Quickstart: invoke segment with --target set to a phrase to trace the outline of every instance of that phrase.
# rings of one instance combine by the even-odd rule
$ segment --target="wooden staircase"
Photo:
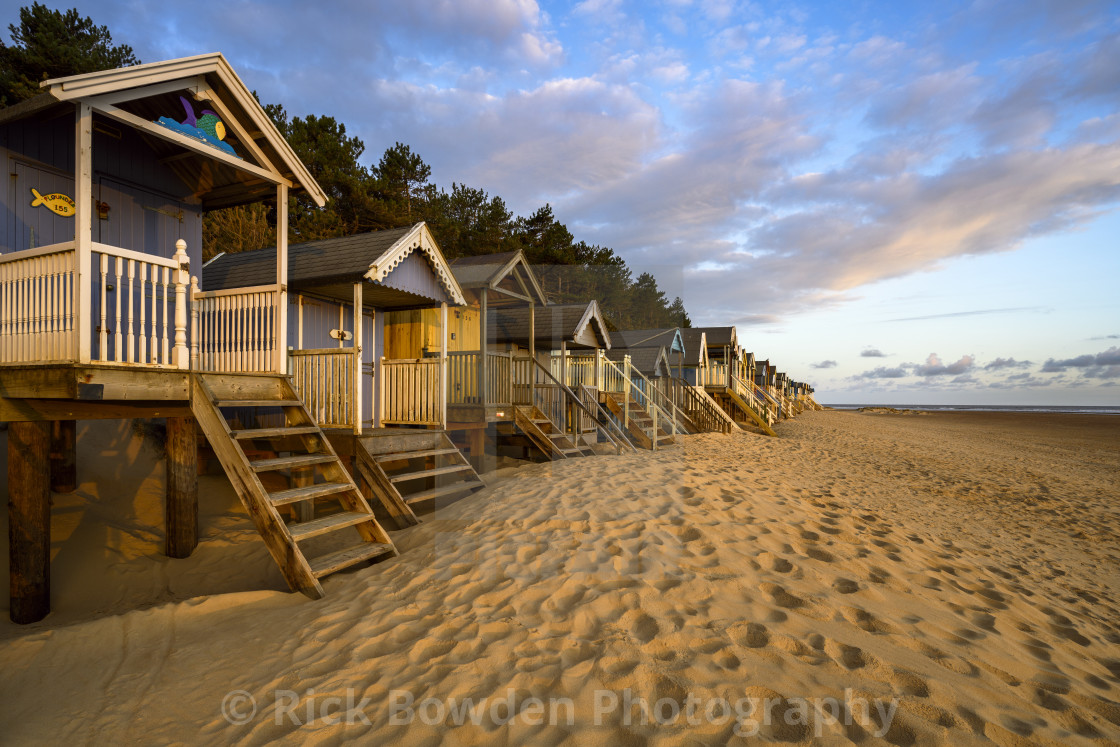
[[[290,587],[316,599],[325,595],[319,578],[364,562],[397,555],[396,549],[320,428],[316,425],[286,376],[192,373],[190,403],[193,414]],[[286,521],[284,515],[291,513],[293,521]],[[267,458],[249,458],[272,453]]]
[[[484,487],[484,483],[468,460],[452,442],[446,432],[404,429],[387,429],[358,438],[359,446],[355,449],[357,469],[363,480],[380,500],[399,529],[420,523],[412,507],[425,502],[457,500]]]
[[[724,401],[720,403],[733,418],[737,411],[743,421],[748,421],[758,428],[765,434],[777,437],[771,426],[768,418],[764,418],[744,399],[733,388],[725,387],[718,391],[718,395]]]
[[[630,395],[629,400],[629,419],[625,426],[629,434],[636,444],[646,449],[653,449],[653,419],[646,410]],[[600,392],[609,411],[618,418],[620,423],[624,421],[626,414],[626,394],[617,392]],[[659,423],[656,435],[658,447],[675,443],[674,437],[664,430]]]
[[[589,446],[577,444],[537,407],[532,405],[515,405],[514,410],[514,423],[536,447],[552,460],[594,455],[594,451]]]

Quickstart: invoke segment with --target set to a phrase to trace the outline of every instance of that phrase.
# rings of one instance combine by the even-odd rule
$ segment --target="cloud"
[[[906,322],[981,315],[1011,313],[1034,312],[1047,312],[1051,310],[1047,307],[1039,307],[1015,307],[954,312],[914,317],[900,318],[885,320],[892,322]]]
[[[908,372],[904,366],[893,367],[895,368],[880,367],[858,374],[855,378],[864,379],[893,379],[902,378],[908,375]]]
[[[997,358],[984,366],[984,370],[996,370],[1012,368],[1022,368],[1032,365],[1031,361],[1018,361],[1013,358]]]
[[[915,375],[926,377],[964,374],[973,368],[975,360],[973,356],[967,354],[957,361],[948,365],[944,365],[936,353],[931,353],[924,364],[915,365],[914,371]]]
[[[1114,347],[1097,354],[1087,354],[1068,359],[1058,360],[1051,358],[1044,363],[1040,370],[1044,373],[1052,373],[1063,372],[1069,369],[1079,369],[1083,378],[1115,379],[1120,377],[1120,347]]]
[[[861,350],[860,357],[876,358],[880,358],[887,357],[887,355],[878,349],[874,348],[869,348],[862,351]]]
[[[819,369],[829,369],[834,368],[838,365],[836,360],[825,360],[818,363],[811,364],[812,368]]]

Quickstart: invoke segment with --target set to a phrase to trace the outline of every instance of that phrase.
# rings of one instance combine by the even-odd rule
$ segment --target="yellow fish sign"
[[[30,188],[35,199],[31,203],[31,207],[42,205],[51,211],[62,217],[70,217],[74,215],[76,211],[75,202],[69,197],[60,193],[54,193],[43,196],[34,188]]]

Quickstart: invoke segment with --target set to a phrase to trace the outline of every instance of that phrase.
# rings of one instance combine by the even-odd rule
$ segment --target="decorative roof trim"
[[[463,291],[453,274],[443,254],[425,222],[421,221],[414,226],[379,257],[371,263],[365,277],[373,282],[381,282],[405,259],[415,251],[419,249],[429,264],[442,288],[446,291],[455,305],[467,305]]]
[[[573,331],[573,337],[579,336],[590,322],[595,319],[599,330],[598,337],[602,338],[605,344],[604,350],[611,350],[611,339],[604,320],[599,310],[597,300],[592,299],[588,304],[587,308],[580,320]]]
[[[53,79],[44,81],[39,85],[60,101],[82,100],[133,88],[137,88],[137,97],[145,96],[143,88],[154,84],[183,79],[188,82],[185,88],[194,85],[192,79],[200,75],[214,74],[229,90],[235,102],[240,106],[294,175],[296,180],[320,207],[326,205],[326,195],[313,177],[276,128],[260,104],[221,53],[209,53],[201,55]]]

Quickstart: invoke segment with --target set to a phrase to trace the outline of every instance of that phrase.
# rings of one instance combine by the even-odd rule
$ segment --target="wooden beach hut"
[[[38,620],[50,611],[50,490],[73,490],[76,419],[167,418],[166,553],[186,557],[197,543],[196,423],[213,448],[271,554],[291,586],[315,598],[323,594],[319,578],[349,566],[395,554],[395,547],[287,377],[287,209],[289,193],[302,189],[321,207],[326,197],[249,90],[219,53],[44,81],[42,95],[0,111],[0,154],[9,175],[0,213],[0,419],[8,423],[11,618],[22,623]],[[278,243],[271,272],[253,283],[196,299],[204,322],[192,311],[192,276],[204,275],[200,260],[202,215],[209,210],[264,201],[275,204]],[[260,429],[239,427],[233,414],[248,410],[273,413],[278,425]],[[315,518],[287,509],[318,501]],[[267,460],[253,457],[266,448],[276,456]]]
[[[596,365],[600,352],[611,349],[611,336],[595,300],[587,302],[543,306],[538,308],[511,307],[492,309],[487,316],[487,333],[490,343],[510,353],[514,406],[513,423],[503,423],[497,431],[500,437],[522,436],[549,458],[566,458],[590,455],[601,435],[618,448],[631,446],[619,429],[608,426],[601,434]]]
[[[456,311],[465,306],[466,298],[425,222],[413,226],[291,245],[288,252],[288,364],[297,392],[340,454],[350,459],[363,487],[399,528],[418,522],[413,506],[462,497],[483,486],[478,474],[449,439],[447,391],[450,363],[447,355],[451,336],[463,327],[452,323]],[[218,256],[207,264],[204,287],[209,294],[243,286],[272,271],[277,255],[272,248]],[[422,324],[425,313],[436,322],[432,326]]]
[[[708,350],[708,366],[702,370],[702,384],[708,393],[730,417],[738,422],[751,424],[767,435],[776,435],[771,427],[773,421],[768,413],[768,408],[761,403],[753,385],[742,378],[742,360],[735,326],[702,328]]]

